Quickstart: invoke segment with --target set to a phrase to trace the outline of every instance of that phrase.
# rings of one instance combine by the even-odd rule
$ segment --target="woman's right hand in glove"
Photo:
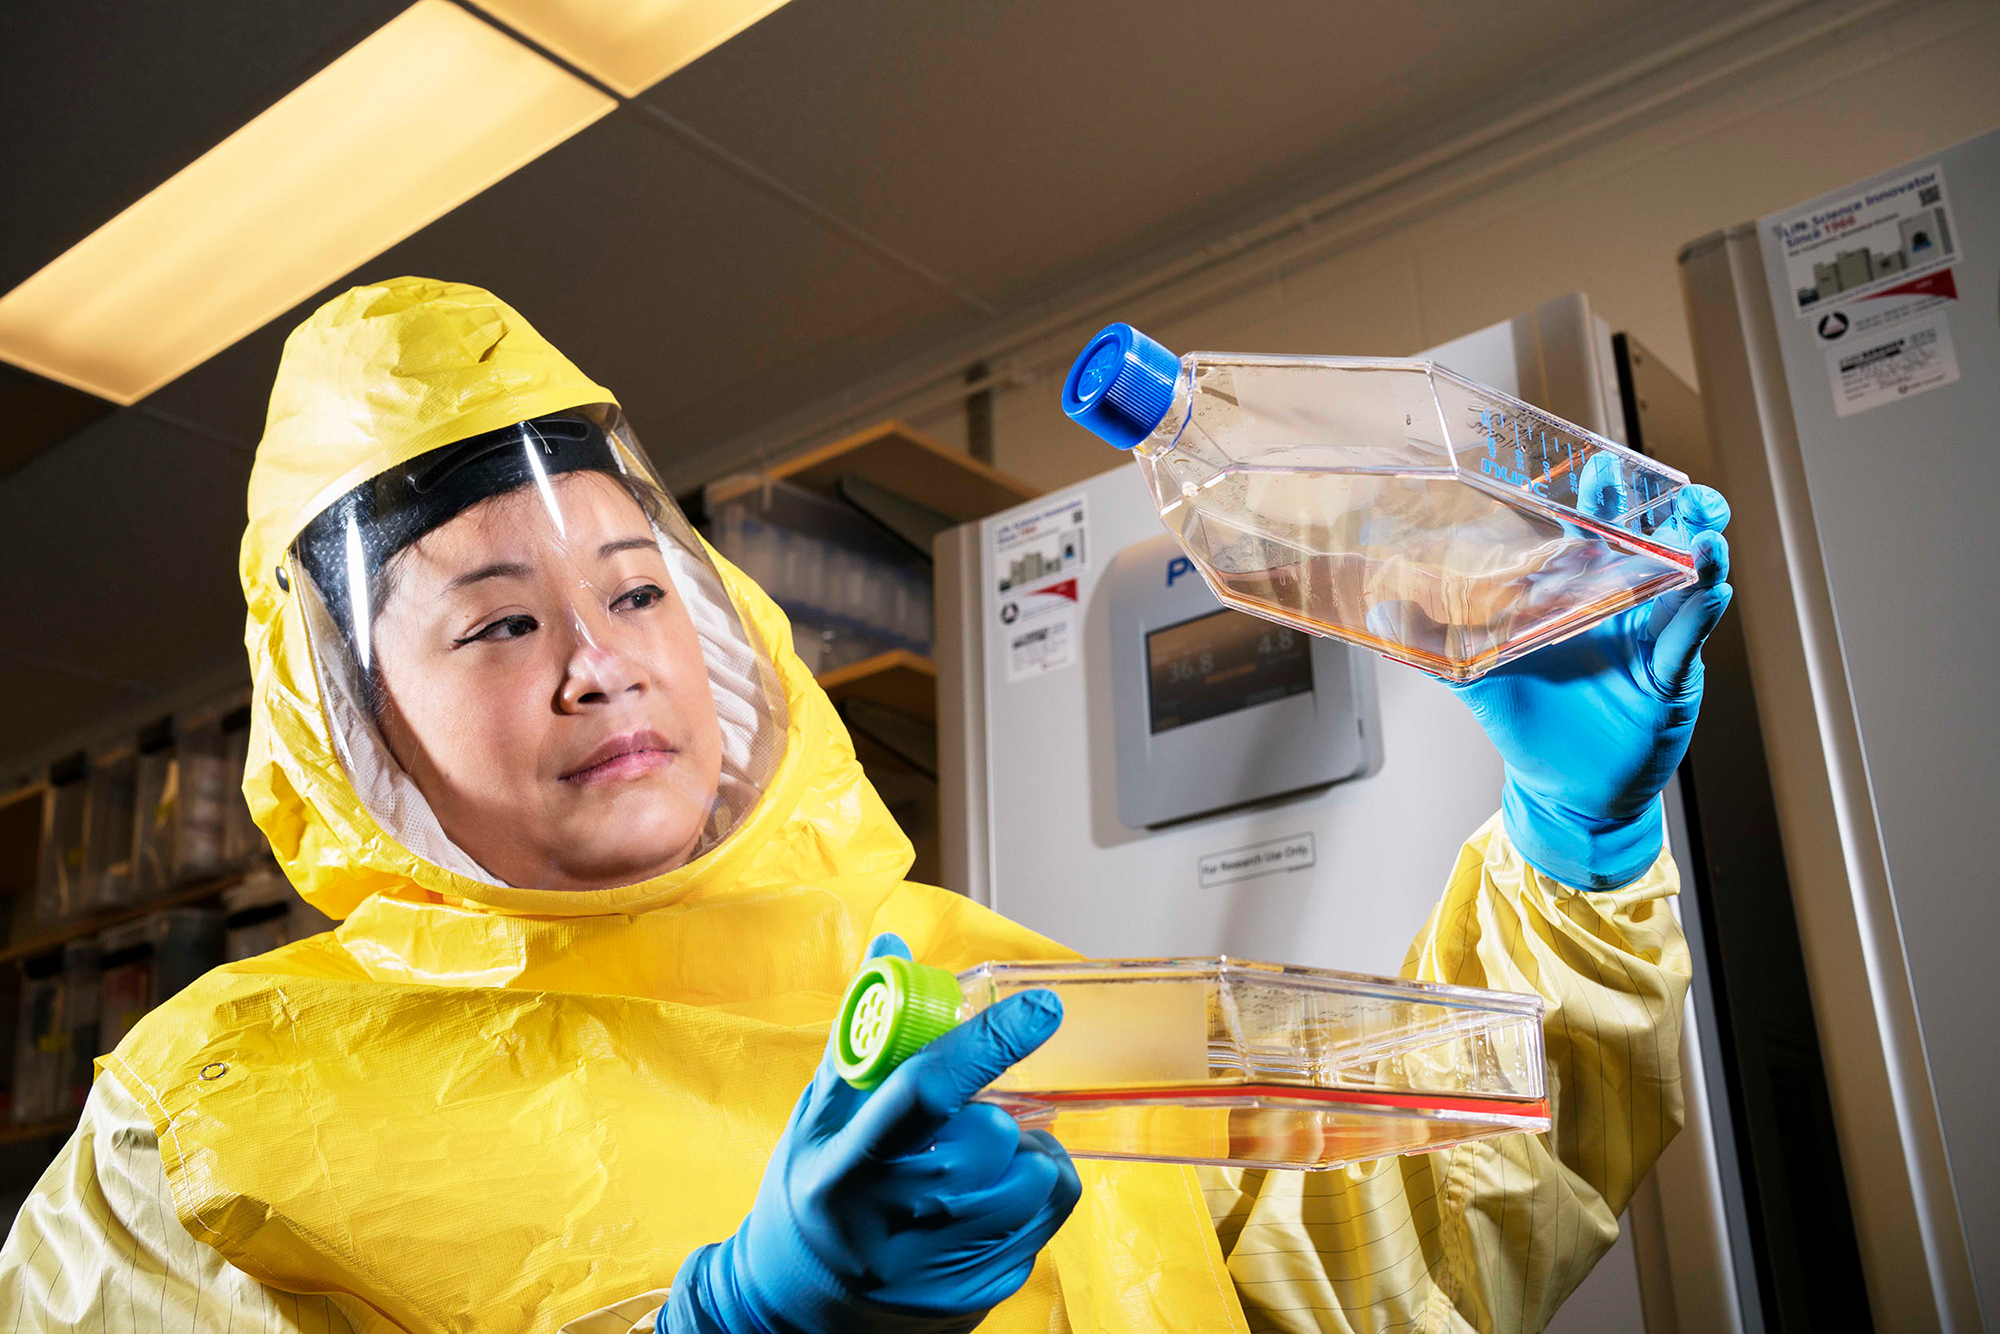
[[[968,1099],[1047,1040],[1061,1023],[1061,1003],[1049,992],[1027,992],[1001,1002],[932,1041],[868,1093],[853,1089],[834,1072],[832,1040],[812,1083],[801,1097],[768,1165],[752,1211],[732,1238],[697,1250],[682,1266],[656,1327],[664,1334],[826,1334],[886,1330],[946,1334],[972,1330],[992,1307],[1023,1286],[1037,1255],[1081,1196],[1079,1178],[1066,1152],[1046,1131],[1023,1131],[1002,1109]],[[910,954],[900,938],[884,934],[871,944],[867,957]]]

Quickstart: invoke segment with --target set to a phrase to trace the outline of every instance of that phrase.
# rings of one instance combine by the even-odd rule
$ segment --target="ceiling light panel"
[[[616,101],[447,0],[420,0],[241,129],[0,299],[0,359],[123,404],[144,397],[613,110]]]
[[[474,0],[482,9],[626,96],[633,96],[715,48],[782,6],[786,0]]]

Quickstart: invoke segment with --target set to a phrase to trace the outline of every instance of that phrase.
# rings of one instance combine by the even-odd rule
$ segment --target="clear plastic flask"
[[[1063,389],[1065,411],[1101,437],[1135,454],[1164,521],[1221,601],[1265,618],[1362,645],[1447,679],[1465,681],[1695,578],[1687,532],[1669,521],[1686,476],[1594,433],[1425,360],[1196,352],[1180,357],[1128,325],[1113,324],[1090,340]]]
[[[1184,959],[987,963],[958,974],[898,960],[874,959],[856,977],[843,1010],[837,1065],[849,1080],[867,1088],[940,1032],[1015,993],[1046,987],[1061,999],[1064,1019],[1054,1037],[978,1094],[1028,1126],[1050,1130],[1071,1154],[1082,1157],[1319,1170],[1509,1133],[1541,1133],[1549,1128],[1540,997],[1213,957]]]

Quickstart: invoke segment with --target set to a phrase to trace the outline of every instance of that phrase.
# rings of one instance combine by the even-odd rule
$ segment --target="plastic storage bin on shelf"
[[[144,919],[105,929],[96,936],[101,967],[99,1020],[95,1051],[100,1054],[111,1051],[155,1004],[156,955]]]
[[[175,801],[170,817],[172,832],[172,879],[176,884],[220,875],[228,866],[225,849],[231,802],[240,802],[241,767],[231,772],[230,763],[234,733],[224,736],[221,713],[211,711],[190,716],[180,727],[175,748]]]
[[[811,671],[820,673],[896,648],[929,655],[934,637],[930,564],[851,507],[781,481],[737,476],[710,485],[703,500],[716,550],[756,582],[792,619],[796,649]]]
[[[179,772],[172,719],[167,719],[141,731],[138,741],[135,774],[133,857],[136,894],[141,900],[153,898],[169,890],[176,883],[176,816],[179,805]]]
[[[62,948],[63,992],[63,1016],[66,1029],[56,1115],[81,1111],[94,1079],[94,1059],[98,1053],[96,1045],[100,1023],[100,950],[93,939],[67,942]]]
[[[85,869],[83,879],[83,906],[92,912],[129,905],[136,900],[138,888],[134,862],[137,755],[132,745],[119,745],[94,753],[90,760]]]
[[[185,884],[242,869],[268,854],[268,843],[256,827],[240,790],[248,755],[250,711],[238,695],[225,702],[177,718],[172,781],[165,801],[169,807],[155,812],[170,825],[172,883]]]
[[[18,1123],[31,1123],[53,1118],[59,1106],[65,1063],[67,1027],[64,1022],[62,961],[60,955],[50,954],[23,961],[12,1082],[12,1118]]]
[[[146,916],[146,938],[152,941],[152,1004],[159,1004],[222,962],[222,910],[218,908],[165,908]]]
[[[251,716],[249,705],[241,705],[224,714],[219,724],[224,744],[223,777],[228,787],[223,799],[224,812],[222,856],[225,871],[242,869],[271,854],[269,844],[253,819],[242,791],[242,785],[248,762]]]
[[[86,849],[88,795],[87,766],[81,755],[51,766],[49,786],[44,805],[35,900],[36,919],[45,926],[57,924],[84,908],[83,886]]]
[[[333,929],[335,922],[303,901],[283,875],[272,865],[252,870],[241,883],[223,892],[222,898],[226,929],[224,960],[232,962],[263,954],[285,944]]]
[[[207,908],[181,907],[154,912],[143,919],[108,928],[97,935],[102,973],[98,1052],[110,1051],[148,1012],[224,961],[222,911]]]
[[[224,961],[224,912],[215,908],[180,907],[155,911],[143,920],[154,955],[153,1003],[157,1006]]]
[[[80,1110],[91,1086],[99,1032],[99,951],[95,941],[71,941],[60,950],[23,961],[21,1002],[15,1054],[13,1116],[17,1124],[43,1121]]]
[[[13,1116],[14,1086],[13,1079],[19,1052],[22,993],[25,989],[19,970],[0,970],[0,1126],[12,1122]],[[0,1214],[4,1214],[4,1206],[0,1206]]]
[[[1164,521],[1221,601],[1263,617],[1362,645],[1450,680],[1467,680],[1695,578],[1687,533],[1670,518],[1687,477],[1588,430],[1424,360],[1197,352],[1180,357],[1128,326],[1114,323],[1089,342],[1063,389],[1068,415],[1117,446],[1133,450]]]
[[[1549,1129],[1540,997],[1218,958],[984,964],[956,975],[899,960],[872,960],[854,980],[841,1015],[840,1073],[868,1087],[936,1034],[1017,992],[1047,987],[1064,1004],[1062,1025],[1049,1041],[978,1095],[1029,1126],[1048,1129],[1074,1156],[1317,1170],[1505,1134]]]

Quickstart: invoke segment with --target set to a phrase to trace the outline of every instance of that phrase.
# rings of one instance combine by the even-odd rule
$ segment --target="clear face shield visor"
[[[550,415],[433,450],[356,486],[311,521],[292,546],[293,581],[304,597],[314,664],[340,760],[361,801],[385,831],[418,857],[475,880],[524,888],[591,890],[637,883],[678,867],[721,842],[756,802],[779,758],[786,724],[781,692],[766,655],[741,622],[695,532],[658,484],[617,408],[606,403]]]

